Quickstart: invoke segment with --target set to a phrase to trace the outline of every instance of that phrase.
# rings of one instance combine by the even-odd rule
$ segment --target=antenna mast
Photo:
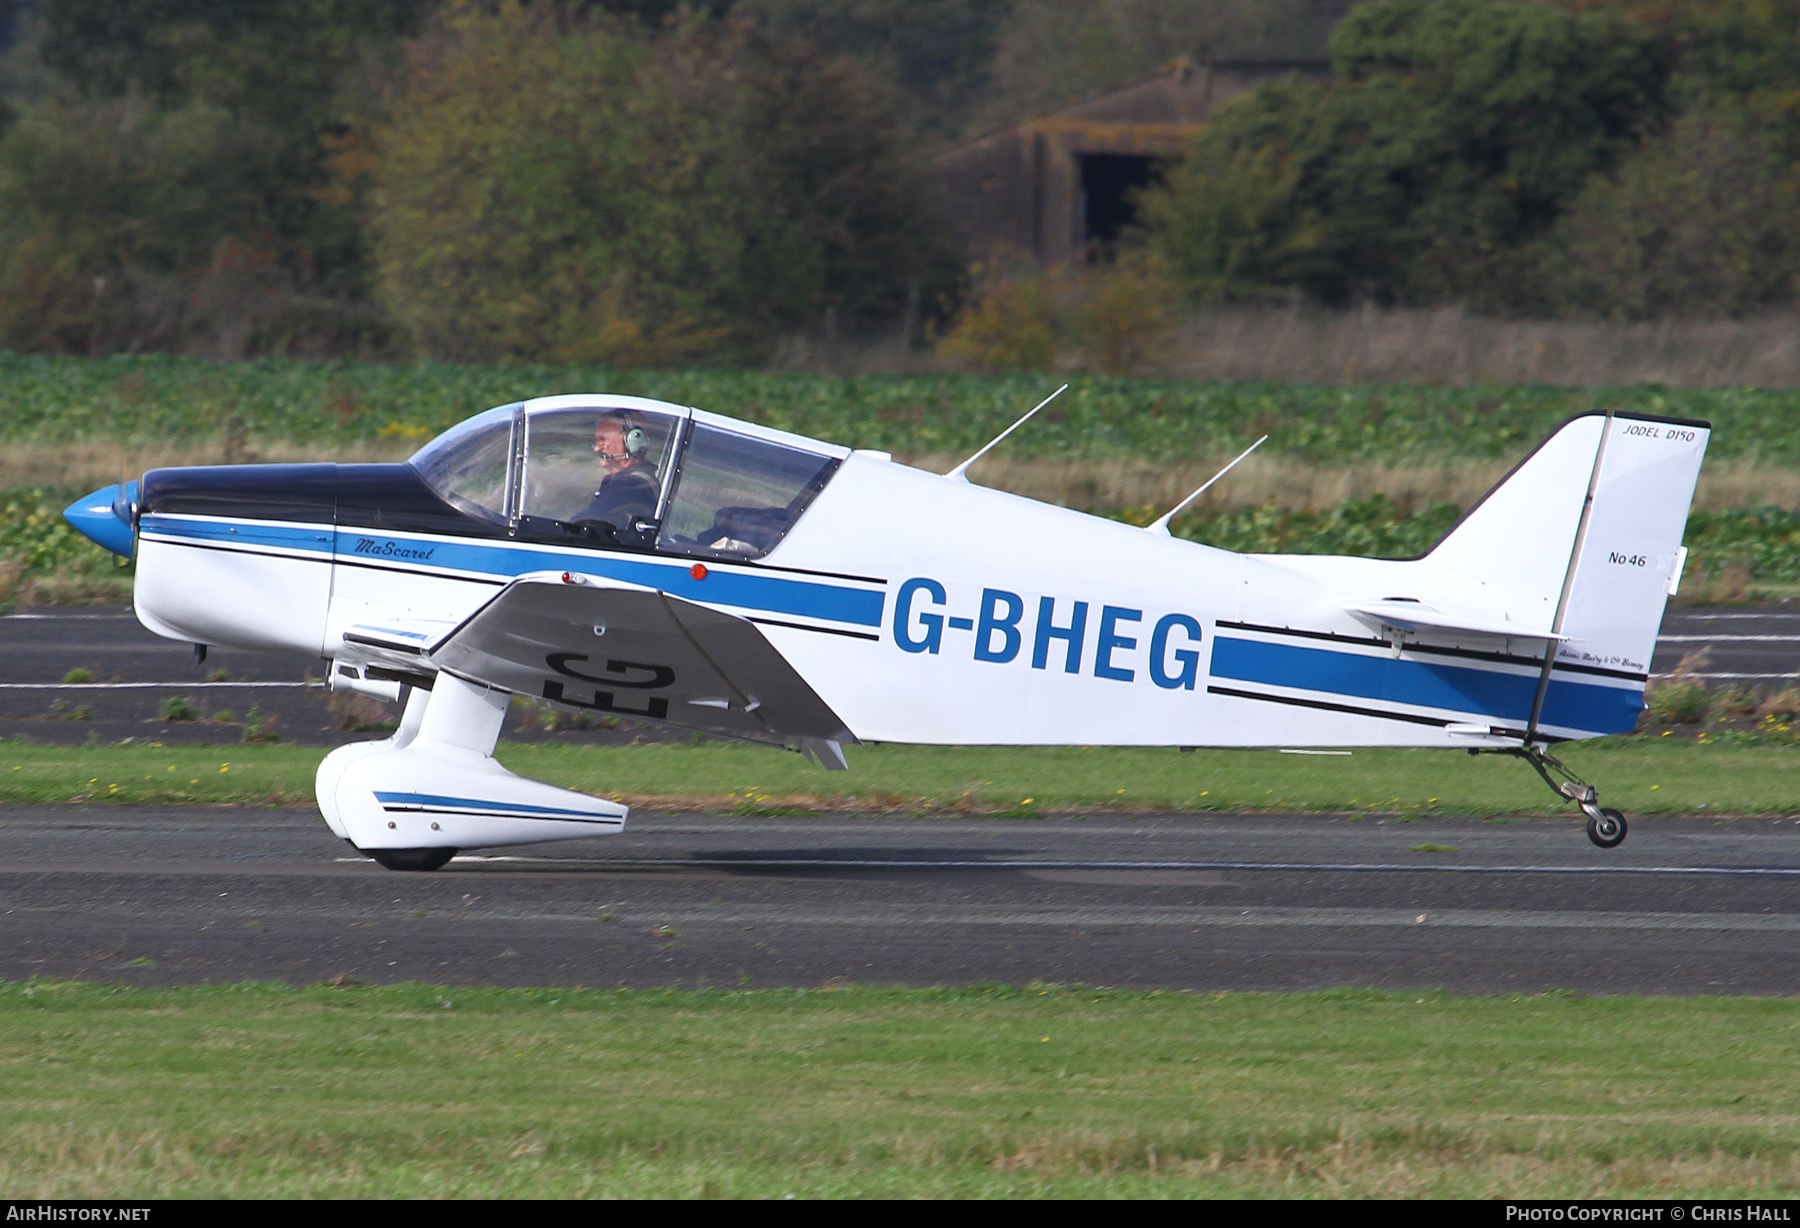
[[[966,471],[999,443],[1016,430],[1069,386],[1065,383],[1036,406],[966,460],[944,475],[949,480],[968,482]]]
[[[1193,492],[1167,513],[1145,528],[1147,531],[1170,537],[1169,525],[1171,521],[1218,481],[1265,442],[1269,437],[1266,433],[1242,453],[1216,473],[1213,477]]]

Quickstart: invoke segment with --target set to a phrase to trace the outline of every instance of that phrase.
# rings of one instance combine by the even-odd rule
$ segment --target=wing
[[[466,678],[571,707],[669,723],[732,736],[799,745],[836,767],[836,744],[856,741],[852,732],[752,623],[654,589],[587,577],[549,573],[516,578],[488,604],[421,654],[428,663]]]

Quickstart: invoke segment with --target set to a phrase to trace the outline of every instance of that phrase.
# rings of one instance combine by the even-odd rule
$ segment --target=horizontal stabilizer
[[[1570,637],[1503,621],[1486,619],[1459,613],[1447,612],[1421,602],[1405,601],[1382,601],[1349,608],[1348,613],[1383,634],[1390,629],[1409,632],[1429,632],[1455,636],[1513,640],[1526,639],[1563,642]]]

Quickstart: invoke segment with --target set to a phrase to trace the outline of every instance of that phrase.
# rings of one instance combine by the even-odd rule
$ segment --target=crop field
[[[1081,377],[1026,430],[1011,438],[987,479],[1007,489],[1144,524],[1224,459],[1266,432],[1272,439],[1222,493],[1176,523],[1177,535],[1235,550],[1409,557],[1429,547],[1507,466],[1570,414],[1607,407],[1710,419],[1716,426],[1697,509],[1689,524],[1690,574],[1712,599],[1736,600],[1800,585],[1800,390],[1367,385],[1354,387]],[[0,354],[0,488],[0,550],[0,600],[114,600],[129,582],[60,522],[59,508],[94,484],[150,465],[261,459],[399,458],[432,435],[482,408],[533,395],[596,389],[666,399],[943,467],[994,435],[1053,386],[1045,378],[960,375],[822,376],[778,372],[276,361],[224,363],[159,354],[90,360]]]
[[[596,391],[647,396],[688,404],[849,445],[912,454],[970,451],[1000,430],[1059,383],[1043,376],[907,375],[837,377],[765,371],[656,371],[578,367],[330,363],[266,360],[227,363],[160,355],[85,360],[0,354],[0,440],[17,443],[201,441],[223,437],[235,417],[252,447],[260,440],[345,444],[425,438],[482,409],[530,396]],[[1373,385],[1356,387],[1175,381],[1082,376],[1007,448],[1017,456],[1088,454],[1159,460],[1228,455],[1271,432],[1270,450],[1323,462],[1512,458],[1571,414],[1604,407],[1709,419],[1717,426],[1712,457],[1800,468],[1800,390]]]
[[[0,985],[0,1183],[12,1198],[277,1197],[1256,1197],[1791,1197],[1800,1187],[1800,1004],[1790,1000],[1485,997],[1347,990],[1300,994],[1125,993],[1068,986],[912,990],[865,987],[756,992],[245,984],[154,990],[35,980]]]
[[[1456,503],[1437,503],[1413,511],[1379,494],[1350,498],[1325,511],[1250,505],[1207,508],[1184,517],[1172,527],[1176,536],[1226,549],[1251,552],[1406,557],[1422,554],[1439,540],[1463,511]],[[43,604],[129,601],[130,572],[63,521],[60,511],[82,493],[74,489],[17,488],[0,491],[0,609],[23,600]],[[1742,579],[1724,600],[1743,599],[1756,588],[1781,591],[1800,584],[1800,513],[1763,505],[1756,508],[1693,512],[1688,523],[1689,579],[1707,585],[1735,567]],[[1094,511],[1145,525],[1161,511],[1152,504]],[[1697,594],[1720,598],[1712,587]]]

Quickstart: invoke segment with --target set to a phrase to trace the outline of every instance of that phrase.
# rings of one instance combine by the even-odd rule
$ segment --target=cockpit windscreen
[[[487,411],[455,426],[426,445],[411,457],[409,462],[440,497],[464,512],[492,522],[505,522],[508,512],[506,505],[511,454],[511,442],[516,406],[505,406]]]
[[[670,552],[740,559],[761,558],[778,544],[835,470],[838,462],[831,457],[696,422],[681,457],[677,483],[664,516],[657,548]]]

